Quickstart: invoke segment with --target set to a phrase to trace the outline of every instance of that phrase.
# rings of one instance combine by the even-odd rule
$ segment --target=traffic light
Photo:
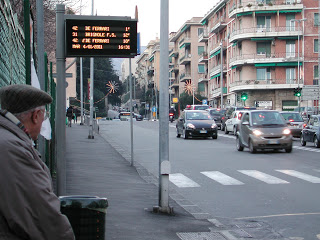
[[[248,94],[246,93],[241,93],[241,100],[246,101],[248,98]]]
[[[240,96],[241,95],[237,94],[237,102],[240,102]]]
[[[295,88],[294,91],[294,96],[299,97],[301,97],[301,88]]]

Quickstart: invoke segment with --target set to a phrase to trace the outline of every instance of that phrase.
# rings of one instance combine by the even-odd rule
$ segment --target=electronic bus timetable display
[[[115,20],[93,19],[66,19],[66,57],[91,57],[133,57],[137,55],[137,20]]]

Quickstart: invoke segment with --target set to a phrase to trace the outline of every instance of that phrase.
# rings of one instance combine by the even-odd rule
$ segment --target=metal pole
[[[94,139],[93,132],[93,127],[94,129],[93,122],[93,110],[94,86],[94,59],[92,56],[90,59],[90,121],[89,126],[90,124],[89,130],[89,134],[88,138],[90,139]],[[94,15],[94,0],[92,0],[92,15]]]
[[[31,85],[31,61],[30,42],[30,5],[29,0],[24,0],[24,24],[25,42],[25,62],[26,80],[26,84]]]
[[[131,58],[129,58],[129,73],[130,95],[130,127],[131,144],[131,166],[135,165],[134,164],[134,160],[133,145],[133,119],[132,102],[132,81],[131,64]]]
[[[319,2],[318,11],[318,103],[317,114],[320,114],[320,1],[317,2]]]
[[[65,5],[58,4],[56,7],[56,56],[57,80],[57,84],[56,111],[56,139],[57,165],[57,194],[60,196],[66,194],[66,172],[65,151],[66,135],[65,137],[66,129],[65,118],[66,104],[66,86],[65,71],[66,63],[65,65],[64,44],[65,41],[64,36],[64,21]]]
[[[169,68],[169,60],[168,56],[169,50],[169,38],[168,40],[169,32],[168,28],[169,24],[169,5],[168,0],[161,0],[161,5],[160,9],[161,13],[160,22],[160,65],[160,105],[159,111],[160,115],[159,130],[159,202],[160,212],[171,213],[172,210],[169,206],[169,176],[170,172],[169,151],[169,123],[168,119],[169,107],[169,74],[168,76]]]
[[[80,125],[81,125],[85,124],[83,122],[83,105],[84,107],[83,100],[83,60],[81,56],[80,58],[80,100],[81,114]]]
[[[220,45],[221,47],[220,52],[221,50],[220,54],[221,58],[221,72],[220,79],[221,95],[221,101],[220,108],[223,108],[223,42],[221,41]]]
[[[300,36],[298,33],[298,90],[300,87],[300,43],[299,38],[300,40],[299,36]],[[300,108],[301,100],[299,95],[298,100],[298,110],[300,114]],[[299,28],[298,31],[300,28],[300,22],[298,19],[298,24]]]

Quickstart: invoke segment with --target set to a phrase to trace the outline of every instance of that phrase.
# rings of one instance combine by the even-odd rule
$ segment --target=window
[[[198,83],[198,91],[200,92],[204,92],[205,90],[205,85],[202,83]]]
[[[319,26],[319,13],[314,13],[314,26]]]
[[[286,30],[289,31],[294,31],[295,29],[295,21],[290,21],[294,19],[295,19],[295,15],[293,14],[287,14],[286,17]]]
[[[198,46],[198,55],[201,55],[204,51],[204,46]]]
[[[271,16],[258,16],[257,19],[257,32],[261,32],[270,31],[271,23]]]
[[[313,68],[314,74],[313,72],[314,78],[313,76],[314,80],[314,85],[318,85],[319,73],[318,69],[318,65],[314,65],[314,70]]]
[[[295,79],[295,68],[286,68],[286,83],[289,84],[293,84]]]
[[[270,80],[271,78],[271,73],[270,68],[257,68],[257,79],[258,81],[263,80]]]
[[[314,39],[314,53],[318,53],[318,46],[319,42],[318,44],[318,39]]]
[[[198,73],[205,73],[205,65],[203,64],[199,64],[198,67]]]
[[[257,54],[266,54],[268,56],[272,55],[271,54],[271,42],[257,42]]]
[[[295,57],[295,40],[289,40],[287,41],[286,42],[286,57]]]
[[[203,35],[204,29],[203,28],[198,28],[198,35],[199,37],[202,33]]]
[[[239,19],[239,30],[243,29],[242,28],[242,19]]]

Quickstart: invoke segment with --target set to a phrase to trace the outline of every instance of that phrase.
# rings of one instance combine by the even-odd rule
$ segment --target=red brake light
[[[294,120],[293,119],[289,119],[289,122],[293,122]]]
[[[307,125],[308,124],[303,124],[303,128],[305,128]]]
[[[219,111],[222,109],[218,108],[215,110]]]
[[[173,116],[174,114],[173,113],[169,113],[169,116]]]
[[[241,120],[242,113],[239,113],[238,115],[238,119]]]
[[[225,119],[225,117],[220,118],[223,119]]]

